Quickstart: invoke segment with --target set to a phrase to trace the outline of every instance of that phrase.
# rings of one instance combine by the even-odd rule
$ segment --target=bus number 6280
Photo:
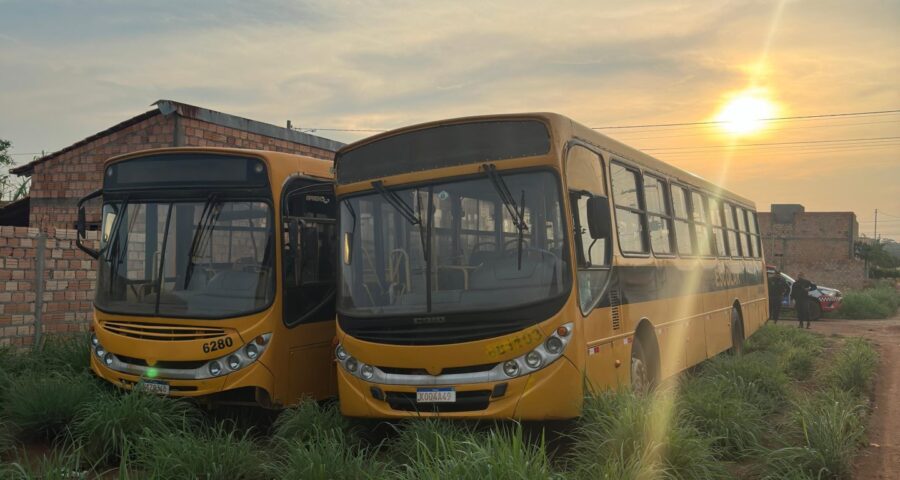
[[[221,350],[225,348],[233,346],[233,341],[231,337],[227,337],[223,339],[214,340],[203,344],[202,348],[204,353],[209,353],[214,351]]]

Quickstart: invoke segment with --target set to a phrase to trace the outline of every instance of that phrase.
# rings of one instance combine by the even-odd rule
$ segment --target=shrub
[[[665,392],[643,397],[629,392],[613,392],[609,391],[586,400],[583,415],[574,435],[574,443],[569,461],[572,469],[578,477],[603,479],[603,475],[627,473],[629,478],[687,478],[706,479],[729,478],[722,463],[717,460],[712,441],[694,428],[672,405]]]
[[[101,391],[94,379],[84,374],[75,375],[26,373],[13,379],[3,395],[4,412],[9,421],[17,427],[22,436],[30,438],[52,438],[65,429],[75,417],[80,408],[95,397]]]
[[[790,381],[782,368],[778,357],[768,352],[754,352],[740,357],[721,355],[707,362],[702,369],[702,374],[710,376],[721,376],[730,382],[747,403],[758,406],[764,414],[776,412],[786,402]]]
[[[420,440],[410,461],[402,466],[401,477],[413,479],[432,479],[437,480],[447,478],[481,480],[486,478],[499,479],[536,479],[561,478],[559,474],[552,471],[544,442],[530,446],[525,440],[521,426],[517,425],[510,429],[493,429],[485,433],[470,433],[464,441],[439,442],[431,445],[425,444],[430,440]]]
[[[81,407],[72,425],[73,439],[83,447],[85,456],[93,461],[106,461],[118,459],[138,438],[147,429],[155,434],[174,433],[181,429],[188,429],[197,424],[197,415],[193,407],[185,402],[140,392],[130,392],[125,394],[113,393],[104,393]]]
[[[285,440],[295,440],[301,442],[310,441],[325,434],[339,435],[343,438],[343,433],[349,430],[349,423],[339,412],[337,405],[333,403],[321,406],[313,399],[303,399],[297,406],[284,410],[276,419],[274,425],[275,436]]]
[[[272,478],[283,479],[309,479],[313,480],[344,479],[384,478],[387,473],[386,465],[370,456],[368,450],[348,445],[340,430],[319,431],[314,440],[302,441],[295,438],[280,441],[279,449],[283,452],[266,467]]]
[[[763,412],[754,404],[748,402],[730,379],[720,375],[712,376],[691,377],[683,382],[680,390],[679,401],[680,406],[687,418],[698,430],[712,439],[713,444],[724,458],[737,459],[748,455],[758,444],[765,431]]]
[[[833,386],[842,390],[863,394],[869,392],[875,373],[878,355],[868,341],[859,337],[855,337],[847,340],[844,346],[834,357],[827,375],[828,379]]]
[[[873,287],[857,291],[852,291],[845,294],[837,316],[844,318],[857,319],[882,319],[891,317],[896,313],[900,304],[900,294],[890,282],[880,282]]]
[[[854,394],[842,391],[832,390],[799,401],[795,406],[791,419],[795,439],[792,443],[798,443],[803,446],[792,446],[769,452],[764,456],[768,469],[765,478],[797,478],[805,474],[809,478],[847,478],[851,471],[853,458],[862,440],[864,429],[865,406]]]
[[[187,431],[169,432],[157,434],[148,430],[140,437],[136,444],[134,466],[149,478],[225,478],[237,480],[264,478],[264,473],[260,467],[262,453],[247,435],[240,435],[220,424],[208,428],[198,433]]]

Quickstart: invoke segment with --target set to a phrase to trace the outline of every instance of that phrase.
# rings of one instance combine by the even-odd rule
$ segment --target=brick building
[[[178,146],[217,146],[280,151],[330,159],[342,144],[332,140],[169,100],[160,100],[154,109],[129,119],[63,149],[11,170],[15,174],[31,176],[31,196],[0,208],[0,241],[0,345],[27,346],[39,341],[44,334],[85,331],[93,314],[91,304],[96,281],[96,262],[75,247],[74,223],[77,217],[77,200],[101,186],[103,162],[113,156],[151,148]],[[94,211],[88,213],[88,221],[99,222],[99,201]],[[96,247],[97,232],[88,232],[88,243]]]
[[[843,290],[860,287],[865,279],[864,263],[855,257],[855,250],[858,239],[859,227],[855,214],[851,212],[806,212],[802,205],[773,204],[770,212],[758,212],[758,218],[767,263],[774,265],[792,277],[803,271],[812,282]]]
[[[101,186],[103,162],[113,156],[151,148],[182,146],[209,146],[269,150],[307,155],[318,158],[332,159],[335,152],[342,144],[333,140],[169,100],[160,100],[154,104],[156,108],[129,119],[67,147],[22,166],[12,169],[12,173],[31,177],[31,183],[28,226],[40,228],[73,228],[77,217],[76,204],[80,198]],[[88,212],[88,221],[99,222],[99,211]]]

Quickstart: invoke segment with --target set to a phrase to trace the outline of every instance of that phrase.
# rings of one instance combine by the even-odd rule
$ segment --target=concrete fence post
[[[42,322],[43,296],[45,284],[44,278],[45,268],[46,244],[47,236],[45,232],[41,231],[36,238],[35,261],[35,265],[34,290],[35,294],[34,311],[34,346],[39,346],[42,340],[43,320]]]

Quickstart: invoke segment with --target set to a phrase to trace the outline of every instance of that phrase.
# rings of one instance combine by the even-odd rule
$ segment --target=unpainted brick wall
[[[41,324],[41,334],[83,331],[87,329],[92,315],[91,305],[96,278],[96,262],[75,247],[75,230],[50,229],[42,235],[39,229],[34,228],[2,226],[0,230],[0,345],[28,346],[34,343],[36,334],[36,323]],[[38,274],[38,244],[44,241],[43,258],[43,275]],[[41,313],[36,312],[38,281],[43,289]],[[88,246],[96,248],[96,232],[89,232]]]
[[[777,223],[770,212],[759,212],[758,219],[763,239],[766,262],[776,266],[795,278],[802,271],[812,282],[842,290],[861,288],[865,281],[864,263],[855,257],[854,252],[858,231],[858,223],[853,212],[805,212],[795,214],[792,223]]]

